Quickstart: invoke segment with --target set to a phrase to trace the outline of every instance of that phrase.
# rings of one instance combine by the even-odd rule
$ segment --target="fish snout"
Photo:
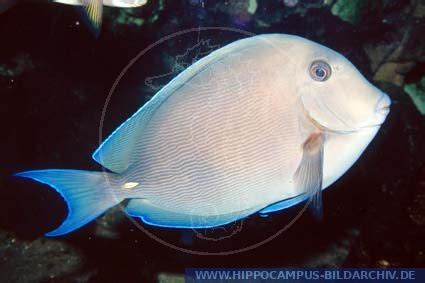
[[[377,114],[377,115],[386,117],[390,111],[391,101],[388,95],[387,95],[383,93],[378,101],[377,105],[376,106],[375,111]]]
[[[378,127],[382,125],[386,119],[386,118],[390,111],[391,101],[389,97],[389,96],[384,93],[380,93],[377,101],[375,105],[372,109],[371,108],[372,112],[368,112],[368,117],[369,117],[364,125],[359,127],[358,129]]]

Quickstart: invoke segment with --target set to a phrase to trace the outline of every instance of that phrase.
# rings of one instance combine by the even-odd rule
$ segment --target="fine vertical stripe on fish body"
[[[150,225],[178,228],[203,228],[223,225],[258,212],[271,212],[280,210],[311,198],[314,215],[321,216],[321,192],[346,172],[357,159],[378,131],[388,112],[376,109],[388,109],[390,102],[388,97],[369,83],[348,60],[338,53],[321,45],[297,36],[278,34],[269,34],[239,40],[215,51],[195,63],[176,77],[106,139],[93,155],[94,159],[112,172],[100,177],[99,173],[73,170],[44,170],[21,172],[18,176],[31,178],[50,185],[64,197],[70,212],[62,225],[47,235],[54,236],[64,234],[76,229],[89,222],[110,207],[128,198],[126,212]],[[86,206],[95,200],[96,205]]]
[[[292,170],[281,170],[297,160],[297,145],[302,141],[296,130],[296,110],[288,108],[289,104],[278,104],[276,100],[283,99],[292,99],[282,91],[271,89],[269,81],[272,77],[258,81],[258,74],[270,68],[272,63],[262,60],[262,64],[251,63],[250,69],[259,73],[240,76],[248,68],[240,61],[246,56],[254,56],[258,47],[254,47],[238,51],[237,56],[229,56],[225,63],[221,61],[211,65],[178,90],[179,95],[168,98],[154,114],[144,132],[143,142],[140,143],[140,160],[145,160],[133,168],[136,173],[142,172],[141,181],[146,187],[141,189],[153,204],[170,209],[178,209],[178,212],[203,214],[208,215],[213,212],[207,209],[218,209],[223,213],[235,212],[247,209],[251,205],[265,205],[271,201],[277,201],[281,196],[279,184],[293,174]],[[262,194],[266,199],[257,198]]]

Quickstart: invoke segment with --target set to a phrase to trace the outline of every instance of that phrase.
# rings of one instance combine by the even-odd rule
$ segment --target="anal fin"
[[[295,197],[288,199],[286,199],[270,205],[266,207],[259,211],[260,214],[266,214],[286,209],[287,208],[294,206],[308,199],[309,197],[304,194],[302,194]]]
[[[152,204],[147,199],[131,199],[125,209],[127,214],[134,217],[139,217],[144,223],[155,226],[177,228],[188,228],[197,229],[221,226],[246,217],[258,211],[262,207],[257,207],[237,212],[219,215],[206,216],[178,213],[160,208]]]

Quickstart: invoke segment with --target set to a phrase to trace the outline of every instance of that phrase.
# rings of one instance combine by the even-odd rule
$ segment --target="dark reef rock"
[[[0,231],[0,277],[2,282],[37,282],[56,281],[62,278],[67,278],[68,282],[86,282],[93,273],[93,271],[83,271],[83,267],[85,263],[84,257],[79,250],[63,241],[40,238],[32,241],[26,240],[21,240],[9,233],[4,231]]]

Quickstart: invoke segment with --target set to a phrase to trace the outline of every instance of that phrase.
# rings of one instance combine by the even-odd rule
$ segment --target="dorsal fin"
[[[198,74],[216,62],[221,60],[230,54],[249,47],[255,42],[252,37],[235,42],[213,52],[195,63],[177,76],[169,83],[165,86],[149,101],[115,130],[99,147],[93,154],[92,157],[95,161],[113,172],[120,173],[124,172],[131,164],[131,156],[137,141],[141,138],[141,135],[146,124],[151,116],[160,105],[177,90],[188,82]]]

